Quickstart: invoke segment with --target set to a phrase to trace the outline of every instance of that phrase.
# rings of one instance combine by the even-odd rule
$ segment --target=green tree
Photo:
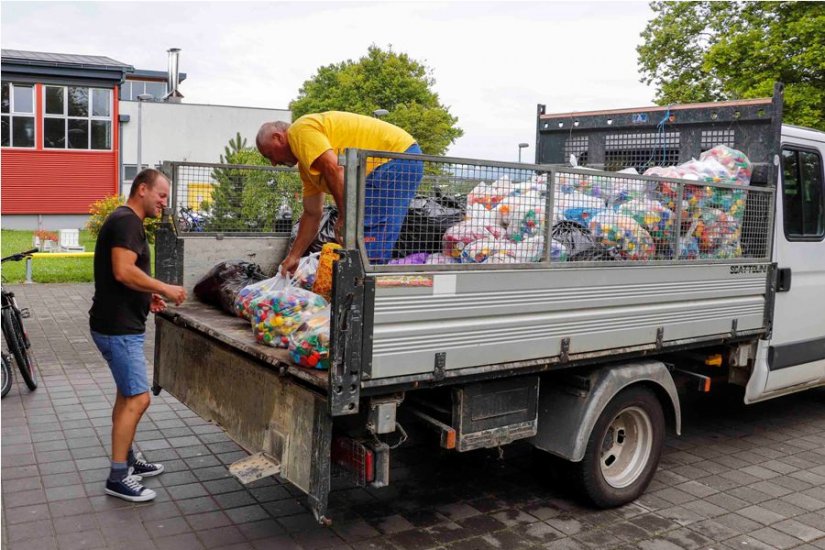
[[[291,209],[294,219],[298,218],[302,212],[300,179],[296,171],[288,170],[263,170],[252,168],[213,168],[212,177],[216,182],[210,198],[199,207],[207,213],[205,231],[271,231],[278,227],[277,220],[284,207]],[[258,166],[270,166],[269,162],[255,149],[247,145],[247,141],[238,133],[225,148],[225,154],[220,156],[220,164]]]
[[[642,82],[655,85],[657,91],[656,100],[659,104],[766,97],[772,94],[774,81],[785,83],[784,121],[791,123],[825,129],[825,2],[686,2],[654,1],[650,5],[655,15],[641,34],[643,42],[637,49]]]
[[[316,74],[301,87],[298,97],[289,104],[294,119],[308,113],[337,110],[370,115],[377,109],[386,109],[390,112],[383,119],[408,131],[418,142],[425,154],[443,155],[447,148],[464,133],[456,124],[458,119],[450,114],[449,108],[441,104],[437,93],[431,91],[435,82],[430,68],[404,54],[381,49],[373,45],[369,47],[367,55],[356,61],[349,60],[319,68]]]

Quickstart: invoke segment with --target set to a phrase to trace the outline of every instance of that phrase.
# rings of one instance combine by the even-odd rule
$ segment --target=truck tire
[[[665,429],[665,419],[661,404],[655,394],[651,390],[641,387],[632,387],[618,393],[606,406],[591,432],[583,460],[572,464],[574,475],[572,481],[578,485],[581,493],[597,507],[606,508],[618,506],[634,500],[644,492],[654,475],[658,465],[664,441]]]

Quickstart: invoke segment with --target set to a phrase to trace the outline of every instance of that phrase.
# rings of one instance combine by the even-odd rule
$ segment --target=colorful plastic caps
[[[545,200],[538,191],[531,191],[507,197],[499,204],[498,209],[502,224],[506,229],[507,237],[515,242],[519,242],[542,231],[544,224],[544,210]]]
[[[483,206],[487,210],[491,210],[495,208],[499,202],[500,202],[512,192],[513,188],[509,178],[503,177],[490,184],[483,182],[476,186],[467,197],[467,205],[470,206],[478,204]]]
[[[329,369],[330,320],[331,310],[329,305],[307,318],[300,328],[292,333],[288,339],[288,348],[293,361],[300,366],[319,369]]]
[[[589,227],[594,237],[604,245],[610,247],[615,247],[616,251],[625,259],[632,260],[645,260],[651,258],[655,252],[655,245],[649,233],[638,223],[632,217],[612,212],[603,212],[595,217],[590,223]]]
[[[253,301],[265,294],[270,294],[276,291],[284,289],[291,285],[291,281],[279,273],[274,277],[249,285],[240,290],[236,298],[234,305],[235,311],[238,316],[250,321],[252,317],[252,312],[251,305]]]
[[[645,228],[653,239],[657,241],[666,239],[671,237],[673,226],[673,214],[671,210],[663,206],[661,202],[647,198],[635,199],[620,206],[621,213],[628,215]]]
[[[703,211],[693,234],[697,237],[701,257],[729,258],[742,256],[739,242],[740,234],[740,226],[738,221],[720,209],[708,209]]]
[[[717,161],[725,168],[731,179],[740,185],[749,185],[752,174],[752,164],[746,155],[740,151],[724,145],[717,145],[711,149],[702,153],[699,159],[703,161],[713,159]]]
[[[330,301],[332,290],[332,274],[334,261],[338,260],[339,256],[337,252],[342,247],[336,243],[327,243],[323,245],[320,255],[318,267],[316,274],[315,281],[312,287],[312,291]]]
[[[322,297],[309,291],[298,288],[288,288],[263,295],[251,303],[253,332],[258,342],[275,347],[286,347],[287,343],[285,338],[299,327],[312,315],[328,305],[327,301]]]

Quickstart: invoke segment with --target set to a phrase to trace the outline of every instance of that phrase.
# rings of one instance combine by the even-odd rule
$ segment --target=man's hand
[[[167,285],[162,294],[165,298],[173,302],[177,306],[178,306],[185,301],[187,295],[185,289],[181,286]]]
[[[153,313],[158,313],[163,311],[167,308],[166,303],[162,296],[158,294],[152,294],[152,298],[150,306],[150,311]]]
[[[280,266],[279,270],[282,275],[286,277],[291,277],[296,270],[300,262],[300,258],[294,257],[292,255],[288,255],[283,261]]]

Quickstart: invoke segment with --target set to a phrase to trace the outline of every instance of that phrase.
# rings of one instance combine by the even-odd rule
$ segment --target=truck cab
[[[788,125],[782,125],[781,147],[776,157],[780,165],[773,249],[777,275],[772,328],[769,337],[759,342],[753,373],[747,386],[746,403],[756,402],[825,383],[825,242],[825,185],[823,175],[823,158],[825,154],[825,132]]]

